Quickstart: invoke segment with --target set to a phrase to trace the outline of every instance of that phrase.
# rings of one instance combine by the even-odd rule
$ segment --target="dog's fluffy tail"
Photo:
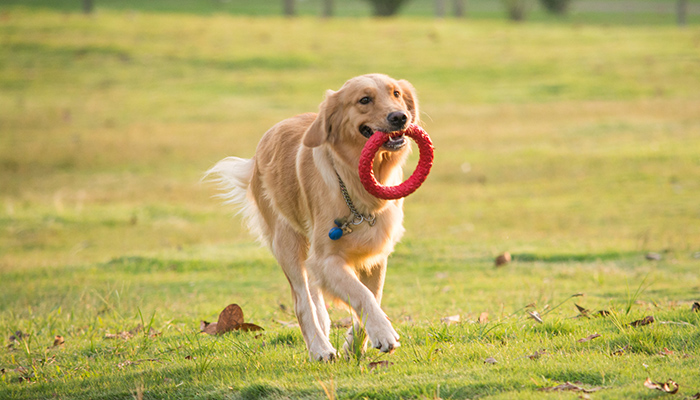
[[[220,161],[205,173],[204,179],[212,181],[218,184],[219,188],[223,193],[216,196],[223,199],[225,204],[231,204],[235,205],[243,216],[251,232],[258,237],[261,242],[266,243],[263,221],[253,197],[249,190],[250,183],[255,166],[255,160],[235,157],[228,157]]]

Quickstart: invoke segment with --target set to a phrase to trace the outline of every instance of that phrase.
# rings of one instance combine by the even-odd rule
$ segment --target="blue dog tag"
[[[341,228],[337,227],[333,227],[329,232],[329,238],[332,240],[336,240],[340,239],[343,235],[343,231]]]

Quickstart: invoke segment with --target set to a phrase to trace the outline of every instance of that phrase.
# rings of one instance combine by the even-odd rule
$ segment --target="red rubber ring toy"
[[[403,131],[390,133],[382,132],[376,132],[369,138],[362,151],[359,163],[359,177],[365,189],[375,197],[387,200],[393,200],[402,198],[411,194],[420,187],[427,177],[433,164],[433,145],[427,133],[419,126],[413,124]],[[384,186],[378,183],[374,175],[373,168],[374,157],[380,147],[391,137],[405,135],[413,139],[419,147],[419,160],[416,169],[410,177],[402,183],[396,186]]]

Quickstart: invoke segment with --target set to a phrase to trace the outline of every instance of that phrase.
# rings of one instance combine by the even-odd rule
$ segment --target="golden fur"
[[[380,306],[388,257],[403,234],[403,200],[381,200],[367,193],[359,181],[358,164],[362,148],[367,140],[361,130],[369,128],[373,131],[396,131],[419,121],[417,99],[412,85],[404,80],[395,80],[380,73],[351,78],[337,91],[328,91],[316,114],[303,114],[281,121],[264,134],[252,159],[229,157],[218,163],[207,173],[217,175],[228,194],[224,196],[241,207],[250,227],[271,250],[282,268],[291,286],[297,317],[311,358],[317,360],[331,360],[337,355],[329,340],[330,323],[323,295],[348,304],[353,311],[355,330],[363,326],[373,346],[386,352],[399,346],[399,337]],[[400,143],[394,148],[382,147],[374,158],[374,174],[383,185],[397,185],[403,180],[402,167],[410,150],[408,145]],[[338,176],[344,181],[353,203],[360,213],[377,215],[374,227],[364,223],[353,227],[353,232],[333,242],[328,235],[335,219],[350,216],[350,211],[340,191]],[[344,347],[353,346],[352,327]]]

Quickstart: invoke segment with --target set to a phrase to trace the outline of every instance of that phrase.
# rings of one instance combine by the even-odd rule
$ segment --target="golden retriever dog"
[[[373,347],[387,353],[400,345],[399,336],[380,306],[389,255],[403,234],[403,200],[383,200],[372,196],[363,188],[358,175],[358,161],[367,139],[376,131],[395,132],[419,121],[418,103],[413,85],[404,80],[396,80],[381,74],[369,74],[350,79],[337,91],[328,90],[317,114],[307,113],[281,121],[265,133],[258,145],[254,156],[249,159],[230,157],[218,162],[207,174],[216,176],[224,192],[223,197],[240,207],[250,229],[270,248],[290,283],[296,315],[311,359],[325,361],[335,359],[337,352],[329,340],[330,322],[324,297],[347,304],[353,312],[353,322],[344,345],[346,351],[367,344],[354,342],[362,326]],[[402,167],[410,151],[407,138],[400,136],[386,142],[375,155],[373,171],[379,183],[390,186],[403,182]],[[329,237],[329,230],[340,226],[344,235],[335,241]]]

